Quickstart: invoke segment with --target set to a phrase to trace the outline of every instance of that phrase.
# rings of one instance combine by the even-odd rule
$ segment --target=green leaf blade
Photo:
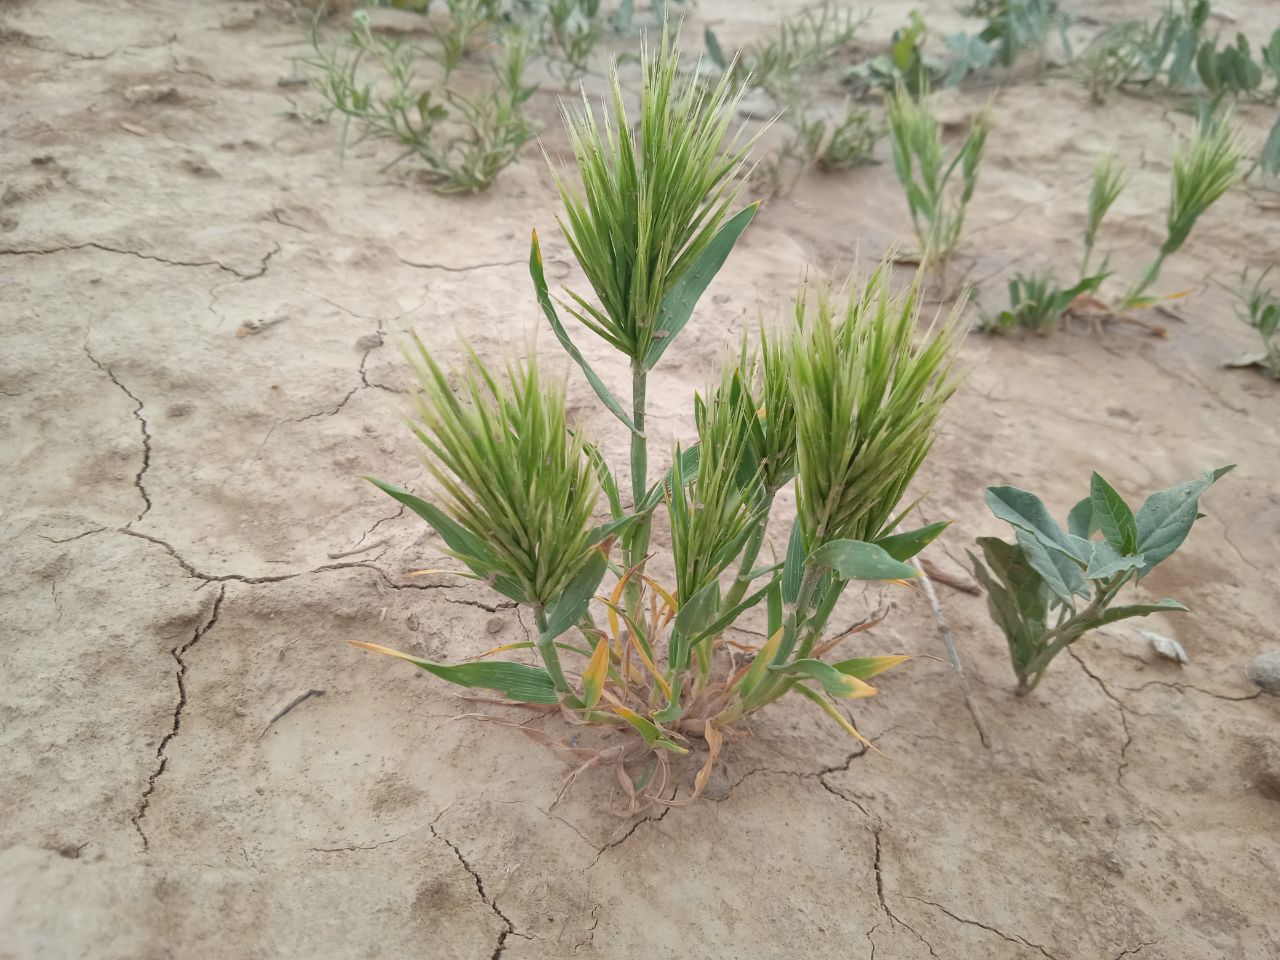
[[[737,241],[753,218],[759,207],[758,202],[748,206],[726,222],[711,239],[699,257],[677,281],[662,299],[654,325],[653,336],[643,359],[645,369],[652,369],[689,320],[700,297],[723,265]]]
[[[940,521],[918,529],[899,534],[894,534],[880,539],[874,542],[895,560],[906,562],[918,554],[935,539],[950,525],[951,521]]]
[[[811,552],[806,563],[810,567],[829,568],[842,580],[904,580],[918,577],[919,572],[915,567],[897,560],[877,544],[852,540],[836,540],[823,545]]]
[[[1094,520],[1110,545],[1121,554],[1130,555],[1134,553],[1137,543],[1137,524],[1131,509],[1109,483],[1095,471],[1091,478],[1090,501]]]
[[[1197,517],[1199,498],[1212,484],[1234,468],[1234,464],[1208,471],[1197,479],[1151,494],[1136,514],[1137,536],[1137,548],[1144,556],[1144,562],[1140,570],[1140,576],[1144,576],[1176,550],[1184,541]]]
[[[634,423],[625,411],[621,404],[604,383],[572,341],[559,318],[551,299],[545,274],[536,231],[532,235],[529,265],[530,273],[533,280],[538,301],[559,343],[579,367],[599,398],[614,415],[634,433],[638,432]]]

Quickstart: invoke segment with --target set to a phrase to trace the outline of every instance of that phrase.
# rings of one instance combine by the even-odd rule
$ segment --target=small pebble
[[[1246,665],[1245,672],[1249,679],[1265,692],[1275,696],[1280,696],[1280,647],[1266,652],[1256,657]]]
[[[486,630],[491,635],[496,635],[504,629],[505,625],[505,621],[500,617],[495,616],[489,619],[486,624]]]

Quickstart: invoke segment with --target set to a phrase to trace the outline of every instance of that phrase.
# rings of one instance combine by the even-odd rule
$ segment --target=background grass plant
[[[1230,116],[1198,128],[1187,145],[1175,149],[1166,222],[1166,236],[1158,252],[1139,279],[1130,287],[1117,304],[1118,311],[1152,306],[1159,299],[1145,294],[1157,280],[1165,260],[1184,244],[1201,215],[1239,181],[1244,150]]]
[[[312,57],[304,61],[320,73],[315,85],[331,111],[343,116],[343,151],[352,132],[356,142],[386,140],[396,143],[402,151],[385,166],[389,167],[414,156],[422,163],[436,190],[447,193],[473,192],[487,188],[535,134],[524,107],[536,88],[524,81],[531,51],[528,36],[516,28],[498,29],[488,17],[485,3],[454,3],[447,25],[434,28],[438,49],[429,49],[399,37],[376,34],[367,10],[355,12],[347,36],[333,49],[322,46],[315,22],[311,27]],[[451,81],[464,55],[481,35],[498,38],[501,57],[490,62],[492,83],[469,92]]]
[[[1276,379],[1280,379],[1280,298],[1266,283],[1272,267],[1268,266],[1259,273],[1250,286],[1248,269],[1241,273],[1241,289],[1236,294],[1237,300],[1236,313],[1240,320],[1256,331],[1261,343],[1261,350],[1230,362],[1229,366],[1258,366]]]
[[[895,172],[905,190],[912,222],[919,243],[922,264],[946,264],[960,243],[967,206],[975,189],[989,124],[988,114],[985,110],[972,120],[966,137],[954,154],[948,155],[942,143],[942,129],[927,93],[917,99],[900,85],[887,102],[887,116]]]

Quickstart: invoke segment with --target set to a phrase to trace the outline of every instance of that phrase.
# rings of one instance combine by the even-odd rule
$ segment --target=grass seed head
[[[599,498],[599,485],[579,432],[570,430],[566,422],[564,381],[542,377],[533,356],[526,362],[508,360],[502,373],[492,372],[469,347],[467,362],[454,373],[458,390],[416,335],[406,353],[418,382],[409,426],[429,452],[424,461],[453,520],[488,546],[498,562],[496,573],[519,583],[530,603],[545,604],[557,597],[582,564],[590,545],[591,520]]]
[[[900,296],[890,292],[890,267],[883,263],[859,289],[856,285],[842,308],[833,304],[831,290],[819,287],[812,311],[797,307],[804,324],[792,355],[792,385],[796,414],[797,508],[807,549],[834,539],[874,541],[892,530],[898,503],[932,445],[941,408],[959,383],[953,369],[960,333],[955,312],[917,346],[915,337],[919,308],[917,286]]]
[[[566,109],[566,121],[581,185],[551,166],[566,210],[560,221],[565,235],[598,300],[598,306],[572,291],[573,314],[594,332],[637,362],[648,350],[663,297],[698,258],[723,223],[739,189],[739,175],[752,143],[733,119],[745,88],[728,74],[712,88],[680,73],[674,42],[665,29],[659,50],[643,54],[644,93],[638,126],[631,123],[616,71],[611,78],[612,102],[598,118],[586,101],[579,110]]]

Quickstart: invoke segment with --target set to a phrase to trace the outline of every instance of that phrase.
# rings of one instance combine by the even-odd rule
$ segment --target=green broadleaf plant
[[[933,443],[938,415],[957,384],[954,363],[960,334],[955,315],[918,338],[918,288],[894,295],[885,265],[840,301],[825,287],[799,296],[788,321],[741,346],[713,389],[693,400],[697,442],[674,450],[670,471],[650,485],[644,403],[645,375],[682,332],[702,291],[726,259],[754,209],[731,209],[747,149],[728,135],[739,90],[725,83],[710,92],[677,74],[674,48],[666,37],[657,53],[646,55],[639,127],[632,130],[617,94],[612,121],[602,123],[586,111],[569,118],[582,186],[557,173],[566,210],[561,227],[595,294],[569,294],[564,309],[629,359],[634,381],[633,406],[626,412],[572,344],[547,287],[536,239],[529,262],[536,295],[557,338],[632,438],[632,498],[628,505],[601,450],[566,422],[563,383],[542,377],[533,358],[495,374],[473,353],[453,381],[419,340],[408,351],[419,387],[410,424],[425,447],[436,504],[383,482],[379,487],[431,523],[467,576],[532,609],[538,638],[489,651],[534,650],[539,666],[486,660],[447,665],[361,643],[401,657],[449,682],[494,690],[512,702],[559,705],[574,722],[606,724],[632,732],[640,749],[614,753],[635,805],[655,798],[666,781],[666,763],[692,736],[705,739],[709,754],[693,793],[704,785],[727,726],[793,690],[814,702],[854,736],[861,736],[830,700],[875,694],[866,679],[903,661],[903,656],[824,661],[842,635],[824,640],[826,624],[849,580],[910,580],[917,570],[906,562],[941,532],[945,523],[904,531],[902,497]],[[758,565],[776,493],[794,481],[798,509],[784,563]],[[735,665],[724,634],[742,614],[764,603],[769,639],[744,667]],[[645,573],[650,525],[665,509],[675,583],[665,586]],[[634,778],[626,768],[644,760],[649,767]]]
[[[980,583],[985,588],[990,616],[1005,635],[1020,694],[1027,694],[1039,684],[1054,657],[1089,631],[1120,620],[1159,612],[1187,610],[1180,602],[1166,598],[1155,602],[1115,606],[1114,601],[1125,586],[1144,577],[1182,544],[1199,515],[1199,498],[1219,478],[1232,469],[1231,465],[1207,472],[1197,479],[1151,494],[1135,514],[1118,492],[1095,471],[1089,494],[1072,508],[1064,531],[1038,497],[1013,487],[989,487],[985,499],[995,515],[1015,527],[1016,542],[1012,544],[991,536],[977,539],[983,558],[969,554]]]
[[[1266,283],[1272,266],[1268,266],[1259,273],[1249,287],[1249,269],[1242,270],[1241,281],[1242,289],[1236,292],[1237,300],[1236,312],[1239,319],[1257,332],[1261,342],[1261,350],[1230,361],[1227,366],[1258,366],[1280,381],[1280,297]]]

